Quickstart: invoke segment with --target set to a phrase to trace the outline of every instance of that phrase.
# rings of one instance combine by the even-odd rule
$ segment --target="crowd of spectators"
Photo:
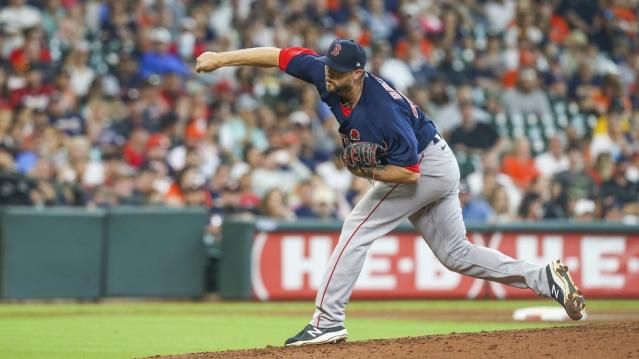
[[[321,102],[314,88],[275,69],[227,68],[208,74],[193,73],[194,58],[204,51],[223,51],[254,46],[307,47],[322,53],[334,38],[350,38],[362,43],[368,54],[367,68],[403,92],[431,117],[457,154],[463,174],[460,196],[466,221],[488,222],[533,221],[547,218],[639,222],[639,0],[371,0],[365,1],[343,0],[105,0],[9,0],[0,2],[0,203],[43,206],[82,206],[97,207],[122,205],[206,206],[218,220],[230,214],[288,219],[303,218],[342,219],[371,185],[368,180],[352,176],[339,158],[341,147],[331,112]],[[556,118],[556,104],[591,117],[584,130],[568,124],[533,138],[521,130],[505,131],[520,116],[533,114],[539,118]]]

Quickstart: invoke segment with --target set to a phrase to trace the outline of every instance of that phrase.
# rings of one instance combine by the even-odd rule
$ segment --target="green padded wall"
[[[103,263],[102,253],[103,247],[104,212],[100,210],[61,208],[6,207],[1,211],[0,230],[0,298],[7,299],[48,298],[80,298],[89,299],[101,297],[101,287]]]
[[[107,225],[106,272],[105,296],[150,297],[194,298],[203,296],[205,281],[204,276],[205,259],[202,239],[208,216],[204,208],[190,208],[186,209],[118,207],[109,211],[106,221]]]
[[[251,274],[251,251],[255,234],[255,223],[251,221],[228,219],[223,223],[222,244],[222,252],[219,275],[219,294],[222,299],[252,299]]]

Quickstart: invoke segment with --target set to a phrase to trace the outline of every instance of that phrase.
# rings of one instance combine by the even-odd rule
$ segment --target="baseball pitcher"
[[[391,232],[407,217],[441,262],[450,270],[474,277],[498,282],[519,288],[529,288],[539,295],[554,298],[564,307],[569,317],[575,320],[581,319],[585,310],[584,297],[571,278],[566,267],[558,260],[545,266],[511,258],[495,250],[472,244],[467,240],[458,194],[460,173],[454,154],[438,132],[432,121],[402,93],[380,78],[365,71],[366,56],[362,47],[354,41],[338,39],[332,42],[325,56],[320,56],[310,49],[259,47],[219,53],[207,52],[196,58],[196,72],[210,72],[222,67],[244,65],[266,67],[276,67],[316,87],[322,100],[329,106],[338,122],[344,149],[342,158],[353,174],[373,180],[374,184],[344,221],[338,244],[333,253],[316,298],[316,309],[312,320],[296,335],[286,340],[285,346],[332,343],[345,341],[348,333],[344,327],[345,308],[364,262],[368,249],[375,240]]]

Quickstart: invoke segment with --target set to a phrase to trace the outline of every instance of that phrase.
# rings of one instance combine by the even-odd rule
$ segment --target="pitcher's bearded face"
[[[326,87],[328,92],[345,93],[349,91],[352,87],[355,81],[359,76],[358,74],[363,72],[363,70],[353,70],[346,72],[340,72],[333,69],[326,65],[325,66],[325,75]]]

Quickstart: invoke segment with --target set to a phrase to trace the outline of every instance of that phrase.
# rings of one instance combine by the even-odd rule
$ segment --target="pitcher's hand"
[[[214,52],[205,52],[201,54],[201,55],[197,57],[196,62],[195,70],[199,73],[206,72],[210,72],[224,66],[225,64],[223,61],[223,54]]]

